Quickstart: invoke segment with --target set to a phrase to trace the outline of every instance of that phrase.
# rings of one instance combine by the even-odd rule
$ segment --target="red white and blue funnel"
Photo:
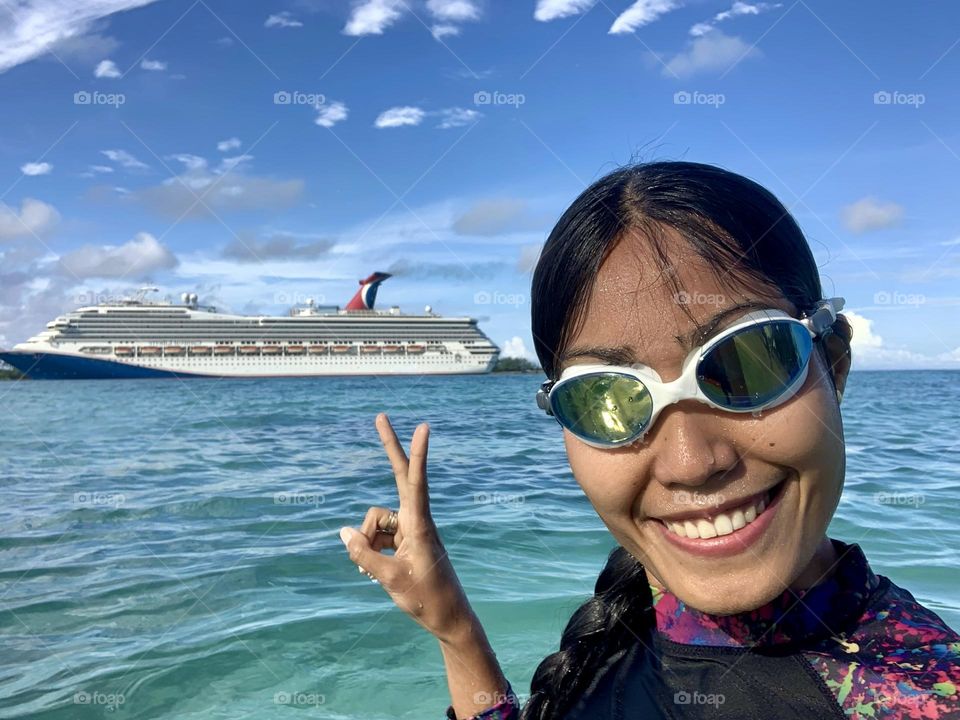
[[[374,309],[377,291],[380,284],[392,275],[388,273],[379,272],[375,272],[367,278],[359,281],[361,287],[350,301],[345,307],[346,310],[370,310]]]

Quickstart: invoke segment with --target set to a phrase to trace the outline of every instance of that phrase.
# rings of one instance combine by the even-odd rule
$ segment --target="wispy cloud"
[[[617,17],[609,30],[609,34],[631,33],[638,29],[655,21],[665,14],[681,6],[679,0],[638,0]]]
[[[374,126],[381,129],[388,128],[393,128],[405,126],[415,126],[420,125],[427,113],[421,108],[412,106],[397,106],[384,111],[375,119]]]
[[[76,46],[80,38],[90,32],[97,21],[115,13],[149,5],[157,0],[99,0],[88,2],[70,2],[62,0],[5,0],[0,6],[5,19],[0,27],[0,73],[53,51],[62,45],[72,43]]]
[[[714,31],[690,41],[685,49],[667,61],[662,71],[662,76],[671,77],[687,78],[700,73],[725,71],[744,59],[761,57],[762,53],[757,47],[748,44],[739,37],[727,35],[718,30]]]
[[[738,1],[734,2],[730,9],[718,13],[710,20],[696,24],[690,28],[690,34],[694,36],[700,36],[712,30],[717,24],[739,16],[752,15],[758,15],[769,10],[781,7],[780,3],[774,4],[761,2],[757,3],[750,3]]]
[[[264,23],[264,27],[269,28],[298,28],[303,26],[302,22],[293,17],[289,11],[284,11],[279,13],[270,15]]]
[[[844,226],[851,232],[858,234],[894,226],[900,222],[904,213],[903,207],[893,202],[882,203],[873,197],[866,197],[841,209],[841,216]]]
[[[481,118],[481,113],[475,110],[456,107],[442,110],[439,113],[441,119],[437,127],[440,129],[447,129],[460,127],[472,124]]]
[[[481,11],[479,6],[475,0],[427,0],[427,10],[436,23],[431,28],[432,35],[437,39],[448,36],[455,36],[460,34],[460,23],[480,20]]]
[[[233,137],[217,143],[217,149],[221,152],[228,152],[231,150],[241,147],[241,143],[240,139],[236,137]]]
[[[364,0],[355,3],[349,19],[343,31],[345,35],[358,36],[380,34],[399,19],[405,7],[403,0]]]
[[[149,166],[139,160],[127,151],[119,149],[101,150],[101,153],[111,161],[125,168],[132,169],[147,169]]]
[[[121,77],[121,72],[115,63],[111,60],[102,60],[96,67],[94,71],[94,76],[97,78],[117,78]]]
[[[243,262],[259,262],[268,260],[295,261],[315,259],[326,255],[334,245],[334,241],[323,238],[302,243],[294,234],[278,233],[265,238],[257,238],[248,234],[241,235],[222,250],[222,257]]]
[[[330,128],[342,121],[347,119],[348,115],[348,108],[343,102],[335,101],[316,106],[317,116],[315,119],[315,123],[320,126]]]
[[[165,71],[169,64],[166,62],[155,60],[150,60],[145,58],[140,65],[141,69],[149,71]]]
[[[47,175],[52,171],[53,167],[50,163],[44,162],[28,162],[21,166],[21,171],[24,175],[31,176]]]
[[[538,0],[534,14],[535,19],[542,22],[545,22],[582,13],[592,7],[596,2],[596,0]]]

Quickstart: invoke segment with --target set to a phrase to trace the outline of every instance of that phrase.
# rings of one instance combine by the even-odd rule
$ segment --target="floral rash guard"
[[[730,616],[710,615],[688,607],[671,593],[651,587],[657,627],[649,641],[615,653],[601,669],[565,720],[590,720],[656,718],[743,718],[877,720],[960,720],[960,636],[910,594],[886,578],[873,573],[859,545],[832,541],[840,559],[829,579],[805,591],[787,592],[758,609]],[[468,720],[518,720],[520,705],[511,687],[503,701]],[[445,717],[457,720],[451,705]]]

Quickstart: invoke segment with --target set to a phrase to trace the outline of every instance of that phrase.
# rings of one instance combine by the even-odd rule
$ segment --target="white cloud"
[[[60,263],[67,273],[79,279],[92,278],[141,278],[155,271],[177,267],[178,261],[172,252],[149,233],[141,232],[125,244],[118,246],[85,246],[66,254],[60,258]]]
[[[302,22],[292,17],[291,12],[284,11],[277,14],[271,14],[264,23],[264,27],[269,28],[277,27],[280,28],[294,28],[303,26]]]
[[[545,22],[582,13],[589,9],[595,4],[596,0],[538,0],[534,15],[535,19],[542,22]]]
[[[226,152],[241,147],[241,143],[240,139],[236,137],[233,137],[217,143],[217,149],[221,152]]]
[[[678,54],[668,61],[662,72],[663,76],[685,78],[699,73],[727,70],[743,59],[762,56],[760,50],[744,42],[740,37],[729,36],[717,30],[692,40],[685,51]]]
[[[343,31],[345,35],[360,36],[374,34],[382,34],[385,29],[397,21],[405,8],[404,0],[363,0],[355,4],[350,17]]]
[[[28,198],[23,200],[19,213],[17,210],[0,201],[0,240],[8,240],[31,235],[40,235],[49,230],[59,222],[60,214],[50,205],[38,200]]]
[[[144,59],[140,65],[141,69],[149,71],[164,71],[168,68],[168,63],[163,61]]]
[[[100,152],[110,160],[128,169],[144,169],[149,166],[136,158],[125,150],[111,149],[113,150],[104,150]]]
[[[10,0],[0,5],[4,19],[0,29],[0,73],[53,51],[68,43],[79,46],[81,37],[91,31],[96,21],[116,13],[152,4],[156,0],[88,0],[84,2],[68,2],[64,0]]]
[[[378,128],[392,128],[404,126],[415,126],[420,124],[426,115],[425,111],[420,108],[411,106],[397,106],[389,109],[381,113],[376,119],[374,125]]]
[[[520,358],[533,361],[538,362],[535,358],[532,353],[527,350],[524,340],[519,335],[512,338],[501,343],[501,357],[508,358]]]
[[[439,21],[454,22],[462,22],[480,19],[480,10],[475,0],[427,0],[427,8],[431,15]]]
[[[780,3],[772,4],[762,2],[756,3],[749,3],[736,0],[729,10],[723,11],[715,14],[712,20],[695,24],[690,29],[690,34],[694,36],[701,36],[712,30],[716,24],[736,17],[748,15],[757,15],[763,12],[780,7]]]
[[[316,108],[318,114],[315,120],[316,124],[323,127],[329,128],[348,118],[348,108],[343,102],[335,101],[334,102],[317,105]]]
[[[903,216],[904,210],[902,206],[892,202],[882,203],[873,197],[865,197],[850,205],[844,207],[841,211],[841,217],[845,227],[853,233],[859,234],[873,230],[888,228],[899,223]]]
[[[187,172],[198,171],[204,170],[207,166],[207,162],[205,158],[190,154],[176,154],[168,157],[168,159],[175,160],[183,164]]]
[[[440,111],[441,122],[436,126],[441,129],[447,129],[465,126],[474,123],[481,117],[481,113],[475,110],[455,107]]]
[[[431,28],[431,33],[435,39],[440,40],[444,37],[453,36],[458,36],[460,33],[460,29],[458,26],[449,24],[434,24]]]
[[[116,64],[111,60],[102,60],[97,66],[94,71],[95,78],[117,78],[121,77],[121,73]]]
[[[53,167],[50,163],[42,162],[28,162],[21,166],[21,171],[24,175],[33,176],[44,175],[48,174],[52,171]]]
[[[104,173],[102,174],[111,173],[114,171],[112,167],[101,165],[90,165],[90,171],[96,173]]]
[[[653,22],[666,13],[679,7],[681,3],[677,0],[638,0],[618,16],[609,30],[610,34],[630,33],[644,26]]]

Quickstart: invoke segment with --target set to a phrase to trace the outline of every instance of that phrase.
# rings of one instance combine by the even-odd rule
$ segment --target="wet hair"
[[[667,252],[670,240],[663,228],[673,228],[713,271],[723,287],[752,287],[760,297],[785,297],[800,313],[809,313],[823,296],[818,269],[806,239],[790,212],[768,190],[748,178],[712,165],[678,161],[638,163],[616,170],[590,185],[561,216],[542,249],[532,280],[532,331],[535,349],[545,374],[554,381],[559,377],[561,355],[582,324],[587,302],[601,265],[615,245],[626,236],[642,238],[674,290],[681,292]],[[594,595],[575,611],[561,636],[560,649],[543,660],[533,675],[529,699],[521,711],[521,720],[561,719],[576,703],[602,665],[616,653],[639,642],[646,646],[654,624],[651,593],[643,565],[623,547],[614,548],[596,582]],[[851,327],[840,314],[831,329],[849,354]],[[831,366],[824,342],[818,342],[826,367]],[[689,317],[686,304],[678,303]]]

